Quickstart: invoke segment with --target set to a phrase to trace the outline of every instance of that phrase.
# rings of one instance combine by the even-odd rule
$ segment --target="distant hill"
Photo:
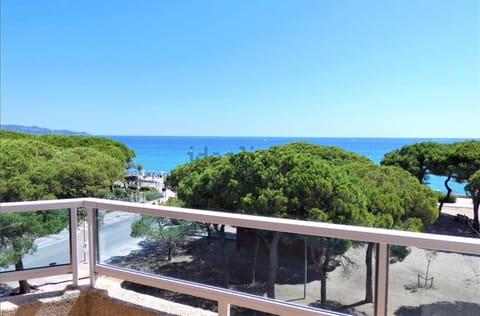
[[[33,134],[58,134],[79,135],[89,135],[88,133],[84,132],[76,132],[68,130],[57,130],[41,127],[34,126],[12,125],[14,124],[6,125],[2,125],[4,124],[0,125],[0,129],[10,130],[15,131],[28,133]]]

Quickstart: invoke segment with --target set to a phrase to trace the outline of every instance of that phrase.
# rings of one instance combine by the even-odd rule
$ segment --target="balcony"
[[[181,307],[174,311],[167,305],[146,295],[133,293],[131,289],[157,294],[172,301],[184,296],[183,302],[209,302],[201,306],[210,306],[219,315],[248,315],[257,311],[279,315],[337,315],[341,314],[384,315],[434,314],[439,310],[447,314],[477,315],[480,308],[480,239],[389,230],[199,210],[85,198],[79,199],[7,203],[0,204],[2,213],[65,209],[70,215],[70,227],[80,228],[64,231],[66,241],[55,261],[26,265],[24,270],[3,269],[0,275],[0,283],[26,279],[53,277],[68,274],[71,288],[66,292],[39,293],[22,297],[0,298],[3,312],[15,305],[27,310],[32,303],[21,303],[32,299],[38,304],[46,296],[59,304],[71,304],[69,308],[63,308],[64,315],[91,314],[101,313],[96,308],[104,307],[103,315],[163,313],[185,315],[211,312]],[[138,214],[162,217],[170,221],[185,220],[197,223],[225,224],[226,240],[214,233],[210,237],[199,227],[191,232],[178,248],[173,260],[167,260],[165,249],[140,238],[117,242],[122,234],[130,236],[130,222],[139,218]],[[271,271],[271,239],[280,235],[273,299],[266,297],[265,285]],[[365,262],[369,243],[374,246],[372,286],[374,290],[373,303],[364,303],[366,271]],[[390,255],[405,245],[411,252],[401,261]],[[86,226],[78,225],[77,212],[79,208],[85,209],[87,214]],[[328,254],[319,252],[318,242],[336,245]],[[220,261],[229,259],[229,286],[224,284],[226,274]],[[56,305],[50,301],[42,308],[58,312]],[[116,231],[114,223],[127,223]],[[326,289],[324,302],[320,300],[322,289]],[[222,241],[227,248],[219,248]],[[148,299],[156,302],[147,305]]]

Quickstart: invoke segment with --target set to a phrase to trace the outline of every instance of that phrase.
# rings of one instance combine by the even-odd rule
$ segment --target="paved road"
[[[137,214],[116,212],[111,212],[104,217],[104,224],[100,229],[99,243],[100,255],[100,262],[106,262],[110,257],[127,255],[130,251],[140,248],[139,243],[142,238],[130,238],[131,224],[135,219],[141,217]],[[69,248],[70,250],[69,242],[70,243],[68,230],[65,230],[58,234],[43,237],[36,240],[37,250],[35,253],[25,255],[23,261],[25,269],[54,265],[68,264],[70,260]],[[83,225],[81,225],[77,231],[78,245],[78,257],[80,261],[84,260],[84,249],[84,236]],[[0,271],[5,271],[14,270],[13,266],[5,268],[0,268]]]

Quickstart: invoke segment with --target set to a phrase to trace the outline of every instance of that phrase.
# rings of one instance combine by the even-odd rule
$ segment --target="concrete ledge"
[[[164,315],[187,316],[192,315],[209,316],[218,315],[216,313],[175,303],[165,300],[127,290],[120,288],[120,281],[104,278],[100,278],[97,282],[97,288],[93,289],[87,286],[83,286],[73,289],[67,289],[59,291],[42,292],[25,295],[5,297],[0,298],[0,316],[29,316],[33,315],[38,316],[48,315],[65,316],[101,316],[134,315],[143,316]]]

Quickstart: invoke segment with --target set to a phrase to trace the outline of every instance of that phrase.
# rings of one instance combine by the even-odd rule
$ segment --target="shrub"
[[[150,191],[145,193],[145,198],[148,202],[149,201],[155,200],[161,197],[161,193],[157,191]]]
[[[451,194],[448,199],[449,200],[444,201],[444,203],[456,203],[457,199],[457,196],[455,194]],[[446,197],[446,193],[440,192],[438,192],[438,201],[441,202]]]

